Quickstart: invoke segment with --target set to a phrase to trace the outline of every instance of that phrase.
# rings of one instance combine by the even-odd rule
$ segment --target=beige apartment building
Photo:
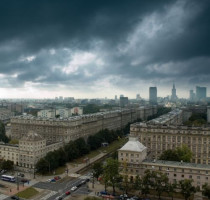
[[[173,149],[180,146],[184,144],[190,148],[193,153],[193,158],[191,162],[201,164],[210,164],[210,127],[190,127],[179,125],[152,125],[148,123],[135,123],[130,126],[130,135],[138,138],[141,143],[147,147],[148,155],[149,158],[158,159],[162,152],[168,149]]]
[[[63,119],[49,119],[42,117],[37,117],[26,115],[13,117],[11,120],[11,132],[12,138],[17,139],[21,138],[28,133],[29,130],[32,130],[39,134],[49,142],[53,143],[54,142],[61,142],[59,141],[69,142],[70,140],[74,140],[80,137],[86,138],[90,135],[94,134],[103,129],[115,130],[124,128],[127,124],[133,122],[142,117],[156,114],[157,110],[157,106],[151,106],[149,107],[145,107],[145,112],[141,117],[142,109],[144,108],[113,110],[115,111],[104,112],[92,114],[71,117]]]
[[[34,168],[38,160],[43,157],[49,152],[58,149],[63,146],[62,142],[53,143],[51,144],[46,142],[46,140],[42,136],[38,134],[33,131],[28,131],[30,132],[19,140],[19,145],[13,145],[1,143],[0,146],[0,159],[9,160],[13,161],[16,166],[22,168],[22,170],[30,168]]]
[[[147,148],[143,144],[138,141],[138,138],[130,137],[128,142],[120,149],[118,151],[118,159],[120,163],[120,170],[122,175],[127,175],[132,182],[138,174],[141,178],[144,174],[145,170],[150,170],[159,171],[166,174],[168,177],[170,182],[173,183],[186,179],[193,179],[193,185],[197,187],[202,187],[202,185],[206,183],[210,184],[210,165],[206,164],[200,164],[179,162],[156,160],[147,159]]]

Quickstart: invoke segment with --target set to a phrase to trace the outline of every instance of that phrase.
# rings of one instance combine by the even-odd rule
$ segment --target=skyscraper
[[[149,100],[150,104],[155,105],[157,104],[157,87],[150,87],[149,90]]]
[[[193,90],[190,90],[190,95],[189,99],[191,102],[195,101],[195,94]]]
[[[196,100],[198,101],[204,99],[206,99],[206,87],[204,87],[196,86]]]
[[[172,93],[171,97],[171,101],[174,102],[177,100],[176,91],[175,84],[173,84]]]

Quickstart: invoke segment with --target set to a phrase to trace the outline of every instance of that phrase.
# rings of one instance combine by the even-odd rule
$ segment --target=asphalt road
[[[62,182],[58,181],[54,183],[46,182],[40,182],[34,185],[33,187],[50,190],[52,192],[50,192],[45,196],[41,197],[40,200],[55,200],[57,196],[62,196],[63,198],[64,199],[70,195],[65,195],[66,190],[67,191],[70,191],[73,186],[75,186],[82,185],[78,187],[77,190],[76,190],[72,192],[71,190],[71,194],[88,194],[89,192],[89,190],[86,183],[81,185],[82,181],[84,181],[84,178],[82,178],[78,177],[73,180],[66,180]]]

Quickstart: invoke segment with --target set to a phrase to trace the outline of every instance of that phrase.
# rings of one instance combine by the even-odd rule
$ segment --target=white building
[[[38,117],[47,118],[55,118],[56,112],[56,111],[52,109],[47,109],[49,110],[44,110],[38,111],[37,115]]]

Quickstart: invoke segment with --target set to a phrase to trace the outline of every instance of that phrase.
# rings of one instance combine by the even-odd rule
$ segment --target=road
[[[63,181],[58,181],[54,183],[46,182],[41,182],[37,183],[32,187],[48,190],[48,192],[41,197],[39,197],[35,200],[54,200],[57,198],[55,197],[62,196],[64,200],[66,198],[70,195],[65,195],[66,190],[67,191],[70,191],[72,187],[76,186],[78,187],[77,190],[76,190],[72,192],[71,190],[71,194],[88,194],[89,192],[89,190],[86,183],[81,184],[85,180],[90,179],[90,175],[89,174],[85,174],[87,175],[76,178],[72,180],[69,178]]]

